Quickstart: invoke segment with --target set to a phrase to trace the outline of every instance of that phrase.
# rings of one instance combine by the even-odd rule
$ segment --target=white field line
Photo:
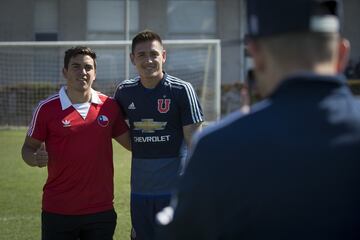
[[[6,216],[4,217],[0,217],[0,222],[14,221],[19,220],[34,220],[40,218],[40,216],[35,217],[33,216],[12,216],[6,217]]]

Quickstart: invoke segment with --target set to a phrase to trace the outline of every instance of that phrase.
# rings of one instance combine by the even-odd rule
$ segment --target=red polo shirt
[[[127,131],[128,127],[125,122],[117,104],[113,99],[93,91],[90,107],[85,120],[72,105],[65,92],[63,87],[59,93],[41,102],[35,110],[32,121],[29,127],[28,136],[45,142],[49,157],[48,166],[48,177],[43,189],[43,210],[53,213],[75,215],[95,213],[108,210],[113,208],[113,170],[112,138],[120,135]]]

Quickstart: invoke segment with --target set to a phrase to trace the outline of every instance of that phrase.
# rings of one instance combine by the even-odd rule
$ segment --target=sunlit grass
[[[18,129],[16,130],[0,130],[0,202],[0,239],[22,240],[27,239],[36,240],[40,239],[40,222],[41,204],[42,188],[47,176],[46,168],[42,169],[26,165],[21,158],[20,150],[26,133],[24,129]],[[125,150],[115,142],[113,142],[114,148],[115,178],[115,208],[118,215],[116,232],[114,239],[129,239],[130,231],[129,197],[130,163],[130,152]]]

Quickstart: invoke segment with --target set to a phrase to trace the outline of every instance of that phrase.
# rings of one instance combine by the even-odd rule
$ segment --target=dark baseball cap
[[[342,0],[247,0],[247,11],[248,33],[248,37],[264,37],[279,34],[294,32],[340,32],[340,21],[342,13]]]

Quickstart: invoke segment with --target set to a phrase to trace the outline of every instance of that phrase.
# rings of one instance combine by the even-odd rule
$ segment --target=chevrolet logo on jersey
[[[134,122],[134,130],[141,130],[143,134],[144,133],[153,133],[157,130],[163,130],[165,127],[167,123],[168,122],[157,122],[152,119],[140,119],[142,120],[138,122]]]

